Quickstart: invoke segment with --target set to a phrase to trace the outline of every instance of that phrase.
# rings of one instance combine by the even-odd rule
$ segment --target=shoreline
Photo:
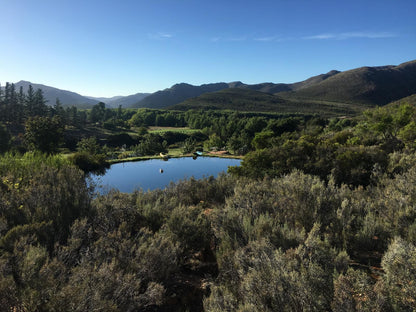
[[[141,156],[118,159],[106,160],[109,165],[126,162],[144,161],[148,160],[157,159],[163,159],[163,157],[156,155],[154,156]],[[239,155],[209,154],[203,154],[205,155],[197,156],[198,157],[214,157],[221,158],[240,159],[244,159],[244,156]],[[174,158],[193,157],[194,155],[190,153],[189,154],[177,155],[167,155],[168,157],[166,158]]]

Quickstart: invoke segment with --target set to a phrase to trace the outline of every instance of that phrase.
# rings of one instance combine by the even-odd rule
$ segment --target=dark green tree
[[[9,132],[6,127],[2,124],[0,122],[0,153],[2,153],[6,152],[9,148],[10,146],[11,136]]]
[[[103,123],[104,121],[106,112],[105,103],[101,102],[99,102],[99,103],[93,106],[90,112],[90,117],[89,115],[90,122],[95,123]]]
[[[56,98],[56,100],[55,104],[52,109],[52,115],[55,116],[59,116],[62,120],[64,123],[66,120],[66,115],[67,117],[65,110],[62,105],[59,99],[60,98]]]
[[[35,116],[34,108],[35,106],[35,92],[32,86],[33,85],[29,85],[25,101],[25,108],[24,106],[25,116],[28,117]]]
[[[26,131],[24,137],[26,144],[30,150],[38,150],[45,153],[55,153],[63,139],[64,126],[61,120],[58,116],[52,117],[54,118],[37,116],[28,119],[25,126]]]

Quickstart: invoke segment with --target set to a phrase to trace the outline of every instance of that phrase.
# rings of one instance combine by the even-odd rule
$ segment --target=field
[[[150,126],[148,130],[151,133],[162,134],[169,131],[172,132],[177,132],[187,134],[191,134],[191,133],[199,131],[198,129],[192,129],[188,127],[168,127],[154,126]]]

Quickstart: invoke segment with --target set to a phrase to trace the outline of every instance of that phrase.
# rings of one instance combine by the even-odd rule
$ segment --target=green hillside
[[[416,93],[416,61],[412,61],[396,66],[368,67],[364,67],[343,72],[337,74],[309,87],[295,91],[279,93],[282,98],[293,100],[311,100],[309,99],[349,103],[375,105],[384,105]]]
[[[416,94],[412,94],[414,95],[409,96],[393,102],[388,105],[391,105],[398,106],[402,104],[409,104],[415,106],[416,106]]]
[[[226,89],[216,92],[207,93],[195,98],[189,99],[179,104],[169,107],[172,109],[178,110],[199,109],[225,109],[241,111],[259,111],[285,113],[304,113],[306,114],[317,113],[328,116],[341,115],[353,115],[360,111],[369,107],[366,105],[353,105],[340,102],[335,102],[311,100],[296,100],[284,99],[277,95],[273,95],[257,91],[237,88]]]

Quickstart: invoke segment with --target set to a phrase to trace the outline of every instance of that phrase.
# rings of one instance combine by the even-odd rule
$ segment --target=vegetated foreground
[[[223,176],[218,179],[188,180],[161,191],[127,194],[116,192],[93,198],[81,172],[58,157],[39,157],[27,155],[21,160],[6,156],[1,159],[1,255],[0,268],[2,277],[0,287],[1,306],[8,310],[147,311],[220,311],[245,309],[252,311],[301,310],[336,311],[372,309],[410,311],[415,308],[414,266],[416,257],[414,207],[416,172],[413,155],[395,154],[391,156],[411,163],[407,169],[393,177],[378,174],[376,185],[352,189],[345,185],[337,186],[333,180],[326,183],[317,177],[296,171],[278,178],[251,179]]]
[[[101,104],[89,111],[61,111],[58,104],[52,112],[39,105],[39,115],[2,115],[5,126],[0,126],[0,226],[0,307],[6,311],[352,311],[412,311],[416,309],[416,153],[416,107],[406,100],[370,110],[355,118],[323,118],[312,116],[203,111],[173,112],[146,110],[108,110]],[[109,155],[135,152],[151,155],[176,145],[191,152],[200,144],[205,150],[224,145],[231,153],[245,155],[241,167],[234,167],[218,179],[186,180],[162,190],[127,194],[113,191],[106,195],[97,195],[86,183],[82,165],[89,167],[95,159],[106,161]],[[145,127],[156,126],[156,119],[159,125],[189,127],[198,131],[153,134]],[[92,128],[93,122],[102,138],[76,136]],[[59,138],[70,132],[72,139],[45,140],[48,130]],[[72,158],[53,153],[63,147],[76,153]],[[123,128],[134,133],[117,134],[105,132]],[[12,135],[24,125],[24,135]],[[126,144],[135,135],[134,144]],[[165,135],[166,144],[158,138]],[[94,156],[84,163],[86,155]]]

